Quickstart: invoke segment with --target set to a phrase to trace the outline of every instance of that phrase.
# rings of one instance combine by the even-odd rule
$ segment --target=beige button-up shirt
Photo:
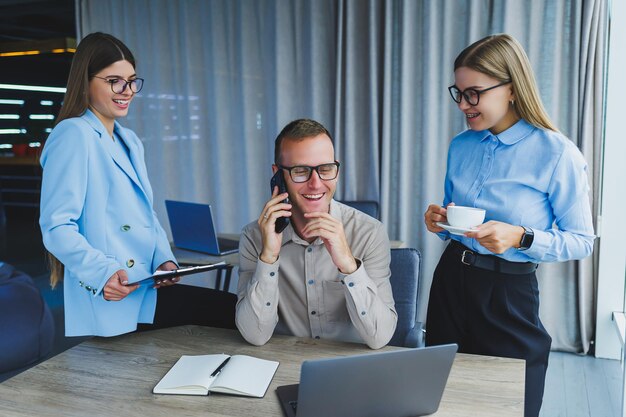
[[[262,250],[262,238],[260,228],[256,222],[248,224],[242,231],[239,249],[239,270],[238,301],[236,309],[236,324],[243,337],[252,344],[259,345],[266,343],[274,332],[304,337],[321,338],[364,343],[375,349],[385,346],[395,331],[397,319],[390,282],[390,247],[388,237],[382,223],[363,213],[333,200],[331,204],[330,214],[341,221],[353,255],[360,262],[357,270],[350,275],[342,274],[333,263],[329,254],[320,237],[310,244],[295,234],[291,224],[284,230],[281,250],[277,261],[273,264],[266,264],[258,259]]]

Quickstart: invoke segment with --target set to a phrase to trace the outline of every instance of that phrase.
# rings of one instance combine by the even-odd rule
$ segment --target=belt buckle
[[[474,255],[474,253],[472,251],[468,250],[464,250],[462,253],[461,259],[461,263],[465,265],[471,266],[472,264],[468,262],[465,260],[467,255]]]

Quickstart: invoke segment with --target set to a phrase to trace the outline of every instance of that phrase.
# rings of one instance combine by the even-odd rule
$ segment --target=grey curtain
[[[423,213],[430,202],[442,202],[446,155],[450,139],[464,128],[462,116],[445,90],[453,81],[452,64],[456,55],[468,44],[490,33],[509,32],[524,45],[532,61],[545,105],[559,127],[580,147],[589,163],[593,198],[597,202],[602,118],[602,94],[606,31],[606,0],[534,0],[526,2],[497,0],[365,0],[238,0],[107,0],[77,0],[79,35],[99,30],[114,34],[127,43],[138,59],[138,74],[147,80],[143,91],[135,99],[125,125],[135,130],[144,142],[149,172],[155,193],[156,209],[167,230],[163,200],[167,198],[212,203],[219,230],[234,232],[256,217],[269,195],[270,166],[273,158],[273,139],[285,123],[302,116],[319,120],[334,133],[338,160],[343,163],[337,199],[378,200],[391,238],[401,240],[423,252],[425,284],[419,318],[424,319],[430,280],[444,244],[423,228]],[[593,337],[594,320],[595,264],[592,260],[541,266],[542,318],[553,338],[555,349],[586,352]]]

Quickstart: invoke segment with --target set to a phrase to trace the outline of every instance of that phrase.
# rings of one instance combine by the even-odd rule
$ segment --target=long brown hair
[[[558,131],[546,112],[540,97],[532,68],[524,50],[517,40],[508,34],[497,34],[488,36],[474,43],[466,48],[459,54],[454,63],[454,71],[460,67],[466,67],[494,78],[502,82],[511,81],[515,99],[512,104],[518,115],[532,125],[554,131]]]
[[[88,35],[82,39],[77,48],[73,58],[68,78],[67,87],[62,106],[56,120],[55,125],[66,119],[81,116],[89,108],[89,83],[97,73],[116,62],[124,59],[135,67],[135,59],[128,47],[118,39],[108,34],[100,32],[96,32]],[[53,288],[63,279],[64,271],[64,265],[48,251],[48,261],[50,269],[50,283]]]

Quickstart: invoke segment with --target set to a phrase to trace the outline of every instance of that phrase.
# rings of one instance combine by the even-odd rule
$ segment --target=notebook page
[[[194,355],[196,356],[183,355],[155,387],[153,392],[160,393],[207,395],[210,384],[216,379],[210,375],[228,356],[224,354],[217,354],[213,355]]]
[[[234,355],[210,387],[210,392],[219,392],[240,395],[246,395],[260,398],[263,397],[276,371],[279,364],[278,362],[265,360],[244,355]]]

